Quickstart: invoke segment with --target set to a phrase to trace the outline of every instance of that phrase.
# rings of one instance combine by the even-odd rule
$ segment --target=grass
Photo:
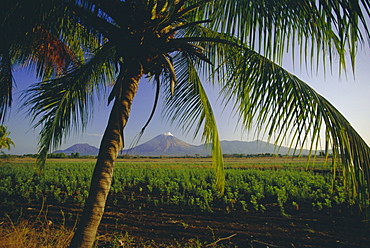
[[[9,217],[8,221],[0,222],[0,248],[63,248],[67,247],[73,235],[73,228],[69,228],[62,225],[57,225],[46,219],[43,221],[32,222],[23,219],[13,222]],[[98,235],[94,247],[116,248],[121,247],[131,248],[132,247],[155,248],[159,247],[176,248],[188,248],[213,247],[224,247],[220,241],[231,239],[231,237],[216,240],[216,241],[208,245],[203,243],[196,239],[189,240],[184,244],[177,243],[174,239],[174,244],[159,244],[152,241],[144,241],[136,240],[128,235],[127,233],[111,233],[104,235]]]
[[[67,247],[68,243],[69,243],[72,236],[72,230],[67,228],[63,226],[56,226],[50,221],[46,221],[42,223],[38,222],[34,223],[23,219],[14,223],[10,218],[8,222],[1,222],[0,229],[0,248],[18,248],[22,247],[27,248],[35,248],[46,247],[63,248]]]

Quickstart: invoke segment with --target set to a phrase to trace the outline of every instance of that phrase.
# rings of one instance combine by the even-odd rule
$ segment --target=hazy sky
[[[294,73],[330,101],[349,121],[365,140],[369,145],[370,143],[370,53],[362,51],[358,53],[355,78],[354,78],[350,70],[347,75],[343,74],[340,79],[335,69],[332,76],[329,71],[324,78],[322,69],[318,73],[308,74],[305,69],[296,68],[292,68],[289,58],[286,58],[284,64],[285,68]],[[33,129],[29,118],[24,111],[20,112],[18,99],[22,90],[32,83],[37,82],[31,73],[20,71],[15,71],[15,78],[17,85],[14,91],[14,103],[12,108],[10,117],[3,123],[8,126],[8,130],[11,132],[10,136],[17,146],[8,153],[15,154],[37,153],[38,131]],[[134,101],[129,121],[125,131],[125,144],[126,148],[130,145],[134,137],[138,134],[145,123],[151,110],[153,103],[155,90],[152,85],[144,79],[140,84],[138,93]],[[68,138],[61,148],[64,149],[76,143],[87,143],[94,146],[99,147],[100,141],[106,125],[110,108],[106,106],[106,102],[101,102],[99,106],[95,110],[93,118],[84,133],[77,133]],[[229,110],[223,111],[217,99],[217,90],[208,87],[208,93],[213,102],[213,106],[216,113],[221,140],[238,140],[251,141],[256,139],[253,134],[247,134],[242,132],[240,127],[236,128],[236,120],[231,117]],[[152,121],[146,130],[139,143],[145,142],[159,134],[163,133],[170,132],[176,137],[190,144],[200,144],[200,138],[193,140],[193,134],[184,135],[173,126],[166,123],[161,117],[161,108],[158,108]]]

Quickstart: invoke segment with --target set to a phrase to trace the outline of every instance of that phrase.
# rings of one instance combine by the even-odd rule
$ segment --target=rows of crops
[[[290,204],[297,207],[302,203],[310,203],[315,208],[329,207],[335,204],[347,203],[352,205],[351,199],[340,181],[336,180],[334,184],[330,173],[315,173],[294,168],[282,169],[271,168],[259,169],[252,168],[236,169],[231,166],[226,171],[226,185],[225,194],[222,196],[217,193],[214,186],[214,175],[208,164],[184,163],[171,164],[161,163],[118,163],[115,169],[111,192],[114,197],[120,197],[127,201],[135,201],[140,198],[145,200],[148,204],[159,205],[184,205],[207,211],[213,211],[215,206],[222,206],[227,212],[237,208],[247,211],[252,209],[264,211],[267,200],[278,205],[283,213],[285,205]],[[61,161],[50,163],[39,177],[35,172],[32,163],[4,163],[0,165],[0,196],[3,200],[1,204],[14,204],[14,199],[25,201],[33,201],[45,198],[61,202],[72,202],[82,204],[87,197],[89,185],[94,163],[86,162],[65,162]]]

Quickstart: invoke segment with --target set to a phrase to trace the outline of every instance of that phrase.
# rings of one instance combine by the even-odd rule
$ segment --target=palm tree
[[[92,36],[86,32],[87,36],[83,36],[84,32],[81,32],[81,26],[74,23],[72,19],[67,16],[65,10],[64,1],[54,0],[47,1],[43,0],[36,0],[32,1],[24,0],[6,1],[1,3],[0,14],[0,104],[0,121],[4,121],[8,110],[11,106],[12,102],[12,92],[14,85],[13,74],[13,70],[18,67],[27,67],[36,72],[37,77],[43,80],[47,80],[65,73],[68,67],[79,62],[83,61],[84,49],[82,51],[81,42],[89,42],[85,46],[93,47],[96,42]],[[76,37],[77,34],[83,37]]]
[[[322,139],[333,154],[333,172],[340,166],[347,187],[351,190],[353,198],[361,206],[365,206],[369,198],[370,181],[369,176],[370,149],[345,118],[330,103],[307,84],[282,68],[281,64],[285,51],[298,52],[298,57],[305,63],[332,66],[333,58],[339,58],[341,69],[345,69],[348,55],[353,68],[358,45],[367,41],[370,37],[366,22],[370,13],[370,3],[365,0],[360,1],[340,0],[336,1],[322,0],[266,0],[262,1],[234,0],[215,1],[211,0],[61,0],[64,12],[83,36],[75,42],[83,45],[84,57],[68,65],[63,74],[55,75],[54,79],[35,84],[26,93],[26,104],[36,122],[36,126],[41,126],[39,163],[43,165],[48,151],[61,143],[64,137],[77,127],[83,127],[90,115],[93,100],[98,96],[103,96],[107,88],[111,87],[107,101],[113,105],[106,130],[102,139],[89,193],[79,225],[70,247],[92,247],[103,213],[113,174],[113,165],[119,151],[124,147],[123,133],[140,80],[144,76],[151,78],[156,85],[153,113],[160,98],[164,101],[164,116],[187,132],[194,129],[195,135],[201,132],[204,142],[210,144],[216,169],[217,187],[222,195],[224,185],[222,153],[215,118],[204,87],[206,82],[219,87],[224,104],[232,104],[240,119],[240,123],[248,129],[254,126],[280,144],[290,138],[292,147],[299,150],[302,144],[310,144],[313,152]],[[99,43],[90,45],[85,40],[93,36]],[[64,36],[59,39],[70,47],[69,36]],[[65,30],[62,24],[56,31]],[[4,100],[0,106],[5,108]]]
[[[3,125],[0,125],[0,150],[7,149],[11,149],[11,146],[15,146],[15,143],[8,137],[10,133],[10,132],[7,131],[7,127]]]

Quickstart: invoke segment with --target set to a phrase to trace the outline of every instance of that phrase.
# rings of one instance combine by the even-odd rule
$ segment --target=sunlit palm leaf
[[[214,73],[210,67],[204,74],[213,76],[213,80],[220,83],[222,97],[225,104],[235,101],[234,110],[239,114],[242,125],[248,129],[256,125],[257,131],[267,134],[269,138],[274,138],[276,143],[282,145],[284,141],[290,140],[289,146],[294,150],[301,150],[304,145],[310,149],[313,156],[320,147],[322,139],[328,145],[325,149],[334,153],[333,170],[338,170],[336,158],[341,160],[341,169],[347,188],[351,190],[352,197],[365,206],[369,198],[369,163],[370,158],[369,148],[344,117],[326,100],[305,83],[286,71],[278,65],[245,46],[243,46],[236,42],[235,38],[215,32],[207,28],[198,27],[188,34],[192,38],[181,38],[179,39],[196,42],[206,49],[208,57],[217,68]],[[179,115],[180,123],[189,127],[196,119],[182,119]],[[203,63],[197,67],[199,71],[206,68]],[[186,112],[193,110],[184,108]],[[193,111],[194,115],[201,113]]]
[[[290,147],[300,148],[305,144],[310,144],[311,151],[319,149],[320,139],[323,135],[335,158],[340,158],[346,184],[352,191],[352,196],[364,204],[369,199],[370,163],[370,150],[368,146],[339,111],[308,85],[276,64],[248,48],[244,48],[244,52],[233,54],[225,64],[227,73],[223,74],[224,80],[222,92],[226,103],[235,99],[234,109],[240,116],[240,120],[245,127],[250,128],[253,123],[263,132],[270,137],[275,137],[276,143],[282,144],[285,140],[291,140]],[[324,134],[319,130],[325,130]]]
[[[10,146],[15,146],[15,143],[8,137],[10,133],[10,132],[7,131],[7,127],[2,125],[0,125],[0,150],[6,148],[4,149],[9,149],[12,147]]]
[[[191,58],[183,54],[174,58],[175,62],[175,69],[177,73],[178,81],[178,85],[174,92],[174,96],[171,97],[172,94],[167,92],[165,100],[164,116],[173,123],[178,123],[178,127],[187,132],[194,130],[194,135],[195,137],[203,126],[202,141],[210,146],[212,152],[213,164],[216,174],[216,189],[223,195],[225,182],[223,158],[216,122],[212,108],[197,71],[195,69]]]

